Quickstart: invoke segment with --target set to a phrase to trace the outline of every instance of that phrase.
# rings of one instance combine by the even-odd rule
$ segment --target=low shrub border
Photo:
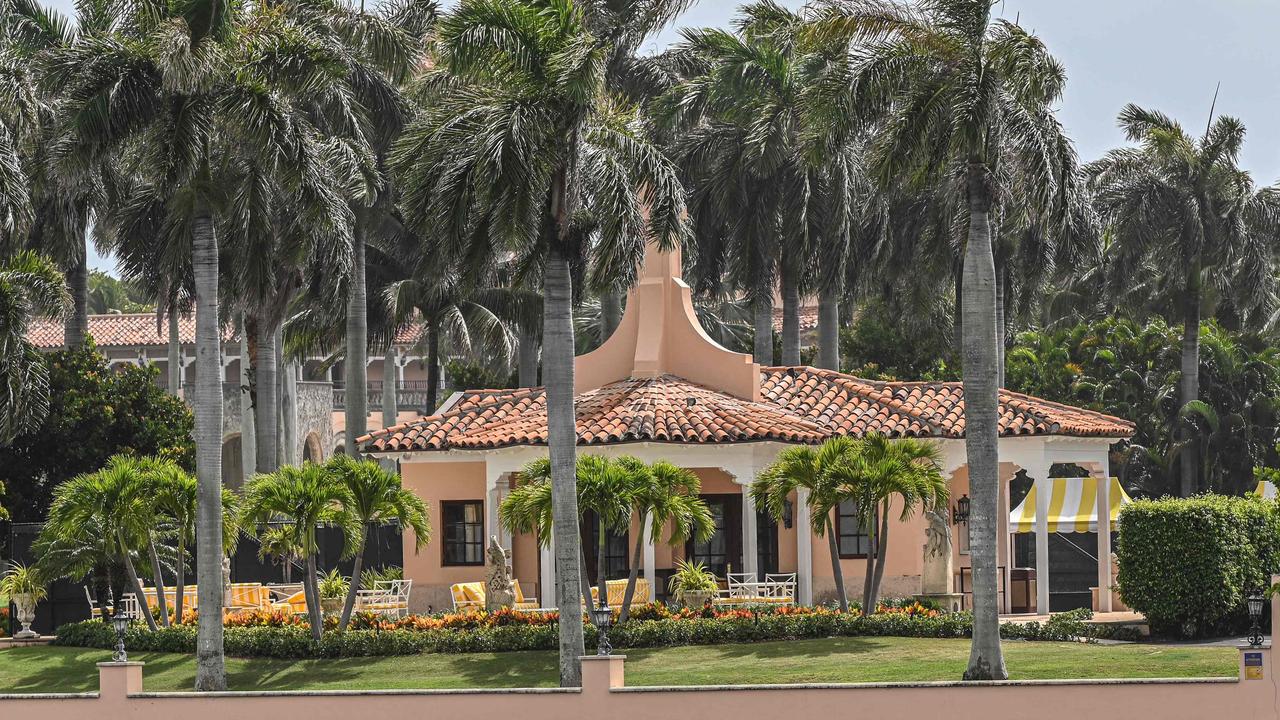
[[[963,638],[971,635],[972,619],[969,613],[942,614],[934,613],[884,612],[866,616],[856,612],[843,613],[825,608],[773,609],[766,611],[736,610],[716,613],[714,617],[699,616],[633,620],[612,628],[609,641],[618,649],[739,643],[830,637],[888,636],[926,638]],[[558,642],[556,621],[514,622],[522,613],[512,613],[498,625],[480,619],[475,626],[412,629],[412,621],[420,623],[434,618],[406,618],[400,627],[349,630],[344,633],[326,633],[318,644],[313,642],[306,624],[227,626],[224,639],[228,656],[296,659],[402,655],[424,653],[458,653],[556,649]],[[1087,639],[1093,627],[1085,624],[1089,611],[1073,611],[1056,615],[1046,622],[1010,623],[1002,626],[1002,636],[1008,639],[1065,641]],[[126,645],[130,650],[194,653],[196,626],[184,624],[152,631],[137,623],[126,634]],[[113,628],[97,620],[62,625],[53,644],[108,649],[115,643]],[[585,625],[587,647],[594,648],[597,634],[593,626]]]

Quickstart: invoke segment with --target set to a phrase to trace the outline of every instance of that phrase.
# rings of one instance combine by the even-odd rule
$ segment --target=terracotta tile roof
[[[961,383],[875,382],[832,371],[809,368],[768,367],[762,369],[761,399],[819,423],[830,434],[859,435],[872,432],[895,436],[962,438],[964,433],[963,390]],[[999,399],[999,428],[1001,436],[1046,435],[1125,438],[1133,435],[1134,425],[1126,420],[1001,389]]]
[[[158,332],[155,313],[132,313],[128,314],[98,314],[89,316],[89,333],[99,347],[119,347],[168,345],[168,324],[162,324]],[[59,349],[63,343],[63,322],[38,318],[32,322],[27,335],[38,349]],[[193,344],[195,335],[195,315],[179,317],[179,339],[181,344]],[[414,323],[401,328],[397,333],[396,344],[409,345],[417,342],[421,335],[421,324]],[[231,341],[236,337],[232,328],[228,327],[224,332],[224,341]]]
[[[762,403],[749,402],[669,375],[651,379],[628,379],[577,396],[579,445],[594,445],[642,441],[663,442],[716,443],[768,440],[797,443],[815,443],[832,436],[876,432],[890,436],[963,438],[963,390],[960,383],[869,382],[849,375],[807,367],[772,367],[762,369]],[[545,394],[542,388],[523,389],[470,391],[443,413],[372,433],[360,439],[368,452],[398,452],[417,450],[477,449],[546,444]],[[1001,436],[1038,435],[1121,438],[1133,436],[1134,425],[1123,419],[1001,390],[999,424]]]
[[[89,332],[99,347],[140,346],[166,345],[168,341],[168,327],[163,323],[157,331],[156,313],[89,315]],[[27,335],[38,348],[51,349],[62,347],[63,342],[63,322],[54,320],[41,319],[33,321]],[[179,335],[182,343],[194,343],[195,319],[193,314],[187,317],[179,317]]]
[[[817,424],[776,406],[744,400],[668,375],[655,378],[622,380],[579,395],[576,402],[578,435],[581,446],[645,441],[696,443],[722,443],[770,440],[799,443],[816,443],[827,435]],[[447,412],[363,437],[367,451],[388,451],[495,448],[519,445],[543,445],[547,443],[545,392],[542,388],[469,392]]]
[[[818,324],[818,305],[802,305],[798,310],[800,332],[805,333],[816,329]],[[774,332],[781,332],[783,325],[783,309],[780,305],[773,308],[773,315],[772,319]]]

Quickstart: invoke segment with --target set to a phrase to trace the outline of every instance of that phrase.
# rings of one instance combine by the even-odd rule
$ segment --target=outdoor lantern
[[[1253,647],[1260,647],[1263,643],[1263,638],[1260,627],[1260,620],[1263,612],[1264,598],[1260,593],[1254,592],[1247,597],[1247,605],[1251,626],[1250,634],[1248,638],[1249,645]]]
[[[125,646],[125,634],[131,619],[127,613],[122,611],[114,614],[111,621],[116,635],[116,644],[113,656],[113,661],[119,663],[128,662],[127,654]]]
[[[608,630],[612,623],[612,611],[609,607],[607,601],[604,605],[590,610],[591,620],[598,630],[598,643],[597,655],[604,656],[610,655],[612,649],[607,637]]]
[[[792,501],[788,499],[784,499],[782,507],[782,521],[785,529],[790,529],[793,527],[794,519],[794,505]]]
[[[955,508],[953,510],[953,523],[967,523],[970,516],[970,509],[971,501],[965,493],[956,502]]]

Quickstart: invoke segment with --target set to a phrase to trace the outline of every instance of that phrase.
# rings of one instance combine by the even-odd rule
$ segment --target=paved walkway
[[[1120,612],[1094,613],[1093,618],[1087,622],[1095,624],[1146,624],[1146,618],[1142,614],[1130,611]],[[1033,621],[1044,622],[1049,619],[1049,615],[1031,613],[1033,614],[1009,614],[1000,616],[1000,622],[1029,622]]]

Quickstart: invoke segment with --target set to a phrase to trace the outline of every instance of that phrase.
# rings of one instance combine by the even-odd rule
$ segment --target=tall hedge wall
[[[1137,500],[1123,509],[1119,518],[1119,539],[1115,549],[1119,565],[1118,581],[1121,598],[1131,608],[1146,615],[1155,633],[1197,636],[1228,631],[1244,616],[1244,598],[1250,591],[1264,589],[1280,558],[1280,507],[1273,501],[1216,495],[1205,495],[1183,499]]]

